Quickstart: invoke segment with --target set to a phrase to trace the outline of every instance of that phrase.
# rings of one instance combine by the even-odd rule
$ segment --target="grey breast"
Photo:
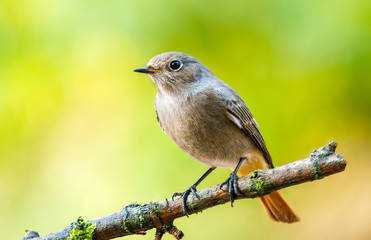
[[[213,89],[209,89],[195,93],[176,97],[170,95],[158,93],[156,97],[156,109],[161,126],[169,136],[181,149],[194,158],[207,165],[218,167],[234,167],[241,156],[246,155],[252,147],[252,141],[227,117],[225,107]]]

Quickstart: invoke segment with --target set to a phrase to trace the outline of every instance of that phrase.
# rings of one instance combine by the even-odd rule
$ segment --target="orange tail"
[[[263,196],[258,199],[260,199],[270,218],[273,221],[288,223],[292,223],[300,221],[300,218],[279,192],[278,190],[267,195]],[[261,152],[258,149],[254,154],[254,161],[246,162],[239,168],[238,174],[241,176],[248,174],[254,170],[259,169],[267,169],[269,168]]]
[[[276,191],[264,196],[263,196],[258,199],[260,199],[270,218],[273,221],[288,223],[292,223],[300,221],[300,218],[295,212],[292,208],[283,197],[279,191]]]

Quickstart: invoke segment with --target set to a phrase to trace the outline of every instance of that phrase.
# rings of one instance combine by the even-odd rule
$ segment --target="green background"
[[[133,200],[142,203],[169,198],[174,191],[184,191],[208,168],[182,152],[161,130],[157,123],[154,108],[155,87],[147,76],[133,72],[133,68],[144,67],[149,59],[159,53],[169,51],[183,51],[197,57],[219,77],[238,91],[250,108],[258,122],[276,166],[307,157],[311,151],[333,140],[339,143],[338,152],[343,153],[348,163],[346,171],[322,180],[285,189],[281,191],[304,220],[300,224],[290,225],[270,222],[258,200],[237,201],[233,209],[227,204],[175,221],[176,226],[185,232],[187,239],[371,239],[371,190],[370,186],[371,150],[371,2],[367,0],[341,1],[289,1],[209,1],[191,0],[185,1],[53,0],[2,0],[0,4],[0,239],[21,239],[25,229],[37,230],[42,235],[62,229],[81,215],[87,220],[114,213]],[[222,182],[228,177],[229,169],[218,169],[198,189]],[[127,239],[154,239],[153,229],[145,236],[131,236]],[[163,239],[174,239],[168,235]]]

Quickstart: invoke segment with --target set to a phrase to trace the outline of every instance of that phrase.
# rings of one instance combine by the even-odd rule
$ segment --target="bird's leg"
[[[177,192],[173,193],[172,198],[173,199],[177,196],[182,196],[183,210],[186,216],[188,217],[188,212],[186,203],[188,195],[192,192],[198,199],[200,199],[199,194],[198,196],[196,188],[216,167],[210,167],[192,186],[185,191],[183,192]]]
[[[233,208],[234,197],[240,194],[238,189],[237,178],[238,180],[237,172],[239,169],[241,165],[246,158],[242,157],[239,161],[234,171],[231,173],[229,178],[220,185],[220,189],[225,185],[229,186],[228,187],[228,191],[230,195],[230,199],[231,205]]]

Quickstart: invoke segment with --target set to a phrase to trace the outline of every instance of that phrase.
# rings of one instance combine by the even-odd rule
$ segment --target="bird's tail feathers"
[[[288,203],[284,198],[278,190],[267,195],[263,196],[259,198],[265,209],[268,215],[272,221],[288,223],[300,222],[300,218],[299,216]]]

